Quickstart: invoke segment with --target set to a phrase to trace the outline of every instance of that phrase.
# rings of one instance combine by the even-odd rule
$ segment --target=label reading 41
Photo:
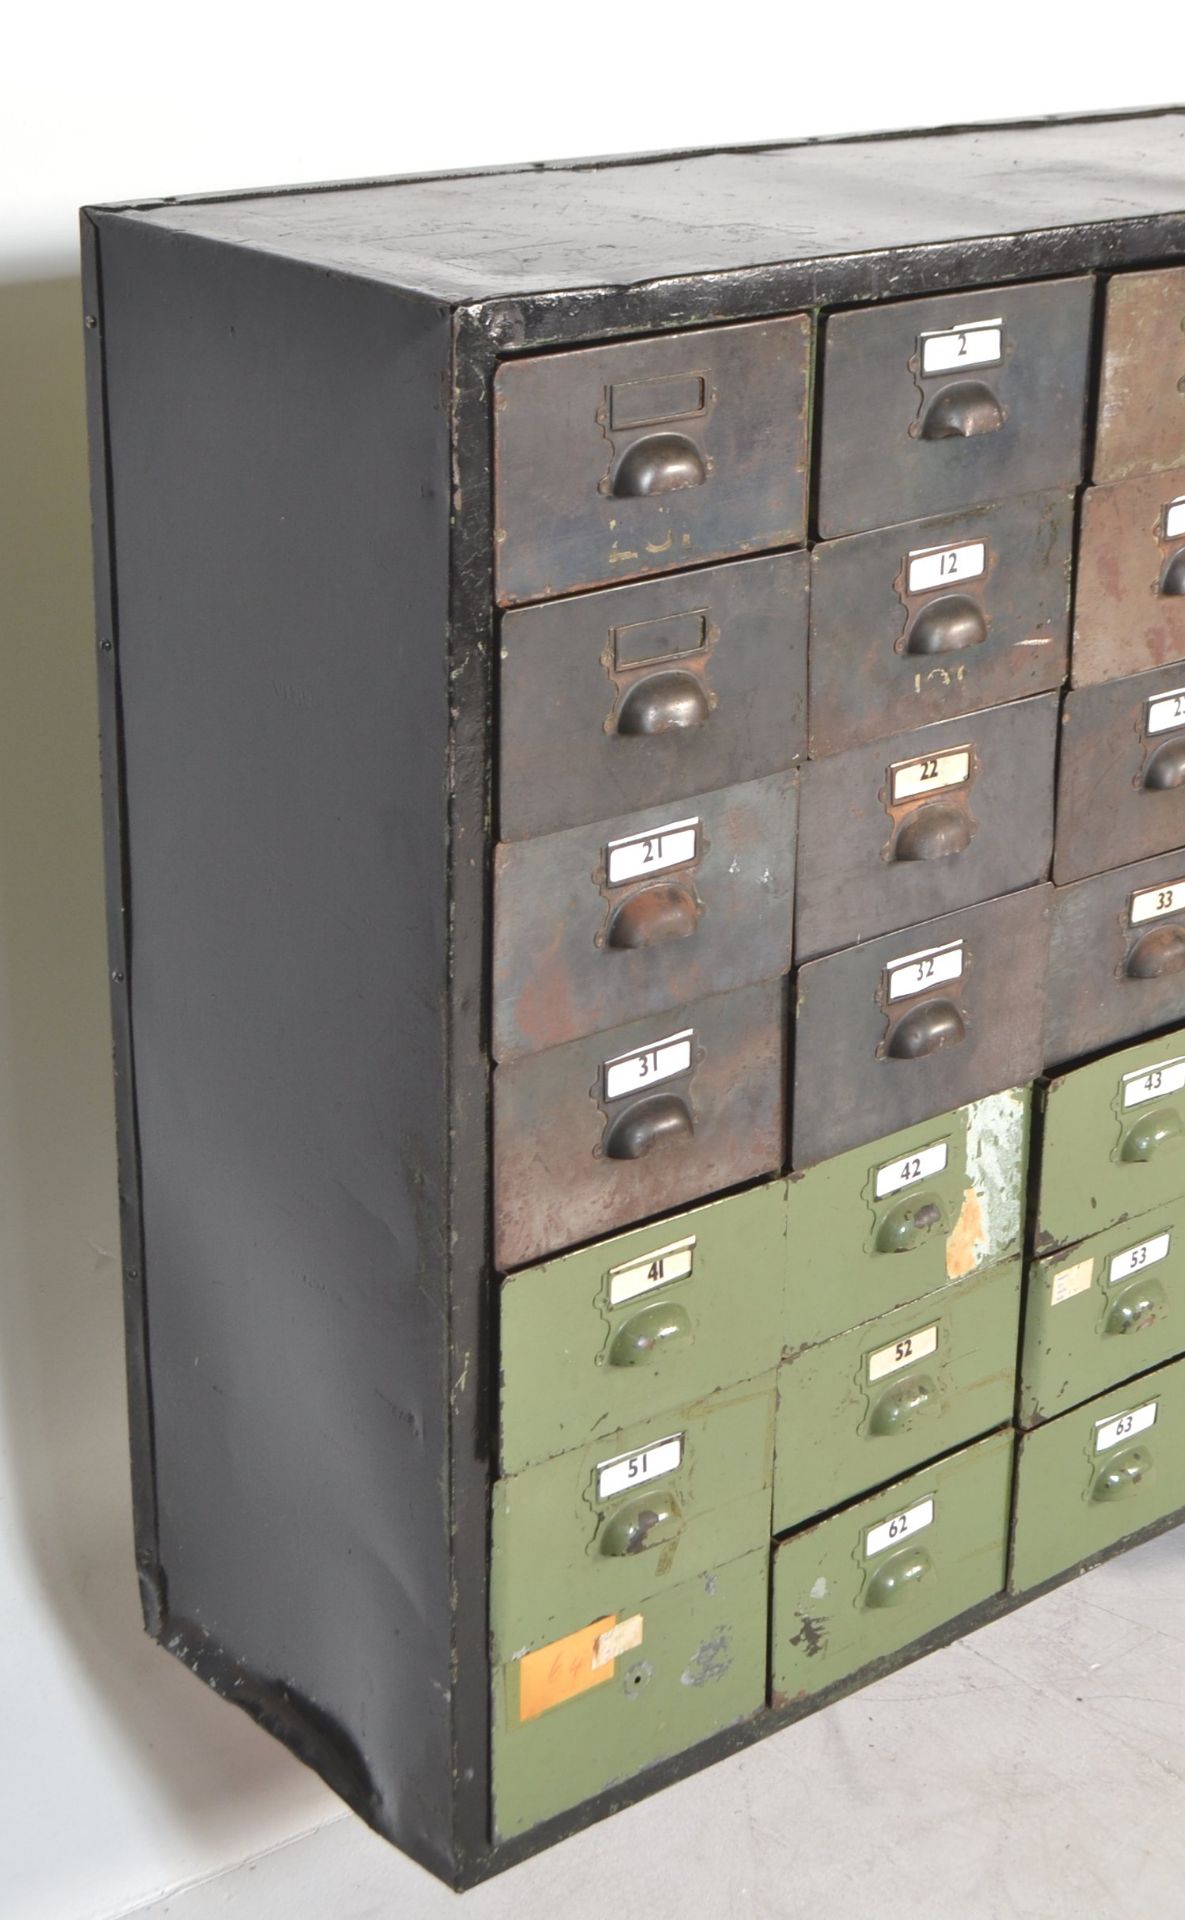
[[[696,1241],[694,1236],[661,1248],[640,1260],[612,1269],[609,1275],[609,1305],[618,1306],[659,1287],[688,1277],[692,1274]]]

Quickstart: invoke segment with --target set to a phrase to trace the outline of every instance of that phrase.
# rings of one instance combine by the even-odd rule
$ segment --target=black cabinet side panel
[[[129,910],[128,973],[139,1135],[148,1356],[166,1642],[292,1743],[366,1816],[416,1856],[449,1873],[448,1243],[446,1238],[449,316],[393,289],[99,215]]]

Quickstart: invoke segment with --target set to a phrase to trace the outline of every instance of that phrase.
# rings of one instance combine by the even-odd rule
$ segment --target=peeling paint
[[[681,1676],[683,1686],[701,1687],[722,1679],[732,1666],[730,1631],[727,1626],[719,1626],[709,1638],[703,1641]]]
[[[1022,1092],[1008,1091],[973,1103],[967,1110],[966,1161],[967,1182],[961,1211],[947,1242],[946,1263],[948,1278],[961,1278],[990,1261],[997,1260],[1019,1237],[1021,1229],[1022,1167],[1026,1125],[1026,1102]]]

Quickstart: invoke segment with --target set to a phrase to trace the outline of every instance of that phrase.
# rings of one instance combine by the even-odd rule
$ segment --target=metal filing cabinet
[[[84,215],[100,672],[137,1565],[150,1633],[300,1754],[369,1823],[455,1887],[468,1886],[1183,1517],[1180,1263],[1185,1245],[1185,423],[1185,112],[95,208]]]

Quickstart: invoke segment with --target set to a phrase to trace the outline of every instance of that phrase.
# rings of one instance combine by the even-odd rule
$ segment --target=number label
[[[616,1307],[662,1286],[687,1278],[692,1275],[696,1240],[693,1236],[680,1242],[665,1246],[642,1258],[610,1270],[609,1277],[609,1305]]]
[[[892,766],[890,770],[891,803],[895,805],[905,801],[947,790],[966,784],[970,776],[971,751],[969,745],[931,756],[925,756]]]
[[[1113,1284],[1164,1260],[1169,1254],[1171,1242],[1171,1233],[1166,1231],[1111,1257],[1108,1273],[1108,1283]]]
[[[651,1046],[606,1062],[603,1069],[605,1099],[613,1100],[688,1070],[691,1066],[694,1030],[685,1030]]]
[[[1168,541],[1185,536],[1185,495],[1174,500],[1167,505],[1164,512],[1164,524],[1163,538]]]
[[[948,1163],[948,1143],[941,1142],[887,1164],[877,1170],[874,1185],[875,1198],[879,1200],[943,1171]]]
[[[699,853],[700,822],[697,817],[652,831],[609,843],[606,858],[607,881],[611,885],[617,885],[695,861]]]
[[[935,1504],[933,1498],[928,1498],[897,1514],[892,1518],[869,1529],[865,1537],[865,1556],[870,1558],[892,1546],[930,1526],[935,1518]]]
[[[1145,730],[1147,736],[1153,736],[1185,725],[1185,688],[1170,691],[1147,702]]]
[[[677,1469],[681,1465],[685,1435],[677,1433],[636,1452],[622,1455],[598,1464],[596,1470],[598,1500],[603,1500],[653,1480]]]
[[[938,1326],[934,1324],[904,1336],[870,1355],[867,1362],[867,1378],[870,1383],[874,1383],[915,1362],[936,1352],[938,1341]]]
[[[965,327],[939,332],[923,333],[920,338],[921,372],[926,375],[972,367],[999,364],[1003,359],[1003,320],[998,318],[970,323]]]
[[[907,558],[907,592],[912,595],[956,582],[963,582],[981,577],[986,571],[987,550],[985,542],[966,542],[947,548],[934,548],[910,552]]]
[[[959,980],[964,970],[964,942],[958,941],[944,947],[918,952],[889,963],[887,970],[887,999],[891,1003],[927,990],[941,984]]]
[[[1121,1084],[1123,1109],[1127,1109],[1185,1088],[1185,1057],[1178,1057],[1124,1076]]]
[[[1095,1454],[1101,1453],[1130,1438],[1151,1428],[1156,1422],[1158,1411],[1158,1401],[1152,1401],[1136,1409],[1097,1423],[1095,1431]]]
[[[1133,892],[1129,906],[1129,924],[1133,927],[1168,914],[1185,910],[1185,879],[1164,886]]]

